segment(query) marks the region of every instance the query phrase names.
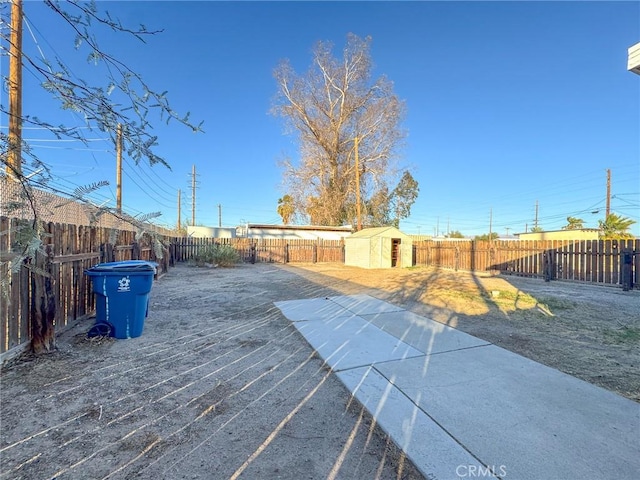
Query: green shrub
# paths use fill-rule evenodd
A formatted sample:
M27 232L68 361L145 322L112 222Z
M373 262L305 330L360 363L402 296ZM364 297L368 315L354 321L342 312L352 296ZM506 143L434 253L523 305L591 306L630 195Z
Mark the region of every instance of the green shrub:
M211 264L220 267L229 267L240 262L240 257L237 251L231 245L219 245L215 244L213 245L209 245L201 248L195 256L194 260L197 266L203 266L206 264Z

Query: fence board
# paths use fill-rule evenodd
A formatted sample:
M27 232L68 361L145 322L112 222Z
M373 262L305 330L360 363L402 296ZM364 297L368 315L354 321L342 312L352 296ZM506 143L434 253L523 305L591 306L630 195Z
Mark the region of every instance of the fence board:
M149 237L136 238L135 232L108 228L47 223L43 226L50 235L44 241L52 246L54 256L52 270L57 307L56 324L60 328L95 310L95 299L91 289L91 282L83 272L97 263L116 260L128 260L135 254L144 259L158 261L164 270L175 261L181 262L192 260L200 250L214 244L228 245L236 250L244 262L308 263L313 262L344 263L344 241L230 238L226 239L175 237L162 237L168 259L158 260ZM640 240L600 241L444 241L422 240L413 243L413 257L416 265L426 265L457 270L480 271L499 271L506 274L541 278L545 276L547 259L551 278L617 285L621 282L621 252L625 247L633 249L632 278L634 288L640 288ZM32 292L29 271L24 266L15 274L9 274L7 261L17 236L16 230L22 220L0 217L0 256L3 261L1 274L10 280L7 295L9 302L3 301L0 307L0 353L27 342L30 337L29 312Z
M129 242L115 245L119 260L128 260L132 250L131 245L135 237L135 232L96 227L50 223L41 224L45 234L42 244L49 245L54 256L51 271L56 308L55 324L57 329L62 329L69 325L71 321L82 317L95 310L95 301L90 280L83 271L101 262L101 239L116 238L118 242ZM15 347L26 345L31 338L31 326L30 313L33 307L33 286L36 275L23 266L15 273L11 273L9 263L13 257L14 246L18 237L17 229L25 220L0 217L0 255L2 259L0 270L5 285L6 295L0 303L0 353L4 353ZM149 236L145 234L142 238L142 256L148 259L153 255Z
M639 287L638 280L640 276L640 272L638 270L640 267L640 239L634 240L628 240L626 247L632 251L633 255L632 262L632 266L633 274L631 280L634 286Z
M619 241L613 240L611 243L611 248L612 276L611 283L620 283L620 273L619 269L621 257L621 250L619 247Z
M612 247L611 242L605 242L604 246L605 248L604 254L605 256L604 279L604 283L611 283L612 276L611 273L612 251Z

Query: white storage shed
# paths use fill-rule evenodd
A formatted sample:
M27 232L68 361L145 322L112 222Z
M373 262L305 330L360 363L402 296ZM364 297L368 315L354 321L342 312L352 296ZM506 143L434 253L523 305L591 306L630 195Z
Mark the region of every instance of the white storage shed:
M345 264L365 268L376 268L409 267L413 265L412 238L394 227L376 227L359 231L344 239L345 245Z

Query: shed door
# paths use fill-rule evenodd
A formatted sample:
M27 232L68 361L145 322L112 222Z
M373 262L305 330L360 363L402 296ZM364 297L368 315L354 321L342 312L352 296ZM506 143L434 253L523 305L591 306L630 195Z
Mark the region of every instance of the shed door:
M400 249L401 239L394 238L393 240L392 238L391 260L391 267L395 267L398 265L398 261L400 252Z

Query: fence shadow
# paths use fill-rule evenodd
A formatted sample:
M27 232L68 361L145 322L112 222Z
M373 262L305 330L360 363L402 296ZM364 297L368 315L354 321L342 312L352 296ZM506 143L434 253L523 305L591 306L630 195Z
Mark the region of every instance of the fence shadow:
M625 292L611 287L570 282L547 283L539 279L478 272L466 272L434 267L417 267L409 269L366 270L335 265L290 265L283 267L314 283L330 286L345 295L364 293L400 306L409 311L444 324L531 359L638 401L640 389L640 378L632 367L640 361L640 353L636 339L640 334L640 321L637 317L637 306L640 299L640 291Z

